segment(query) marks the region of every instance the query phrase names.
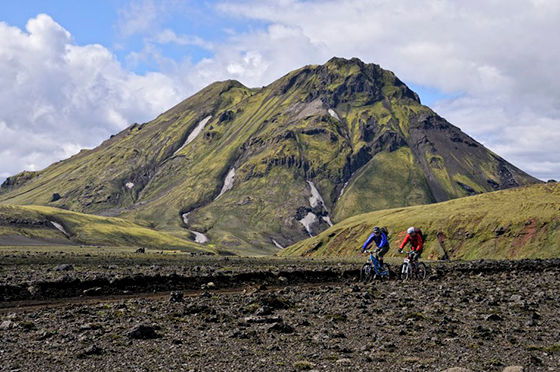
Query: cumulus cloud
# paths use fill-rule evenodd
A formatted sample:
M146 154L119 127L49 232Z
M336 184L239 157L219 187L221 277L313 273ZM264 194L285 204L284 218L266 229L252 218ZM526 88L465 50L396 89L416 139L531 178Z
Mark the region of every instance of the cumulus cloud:
M95 145L130 123L148 120L215 80L236 79L248 86L262 86L303 65L323 63L333 56L357 57L394 71L405 83L437 90L454 98L442 99L431 106L434 110L500 155L526 171L543 179L560 178L560 86L556 83L560 72L560 50L555 39L560 35L560 2L553 0L425 0L345 0L240 0L205 4L204 11L215 9L216 14L203 14L214 20L209 28L223 23L226 39L208 41L201 35L183 35L163 21L182 12L191 3L174 0L133 0L120 12L117 27L123 37L142 36L144 47L127 55L127 66L154 60L160 72L136 75L127 71L110 51L99 45L76 45L69 32L45 15L30 20L25 31L0 23L0 153L0 177L25 169L39 169L81 148ZM165 44L206 49L212 56L195 62L187 55L181 60L166 57L162 49ZM242 32L228 22L232 17L248 24Z
M76 153L82 148L92 147L134 122L148 121L164 111L187 95L183 84L166 75L159 73L151 73L141 76L125 71L112 53L101 45L76 45L70 33L44 13L28 21L25 31L0 22L0 116L0 177L5 177L23 170L39 170L56 161Z

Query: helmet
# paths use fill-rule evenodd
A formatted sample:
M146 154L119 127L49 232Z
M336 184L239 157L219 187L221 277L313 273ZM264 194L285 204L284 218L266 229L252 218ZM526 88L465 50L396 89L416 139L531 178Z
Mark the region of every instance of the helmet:
M415 232L415 228L414 227L410 227L407 229L407 233L410 234Z
M380 227L376 226L373 228L373 232L376 233L381 233L381 231Z

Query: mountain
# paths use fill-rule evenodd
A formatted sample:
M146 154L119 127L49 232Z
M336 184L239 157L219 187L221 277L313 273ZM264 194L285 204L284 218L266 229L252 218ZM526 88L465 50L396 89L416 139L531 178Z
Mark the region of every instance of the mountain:
M326 229L331 224L360 213L390 208L440 202L459 197L541 182L507 162L420 103L419 97L391 72L355 59L334 58L323 65L306 66L290 73L265 87L251 90L235 80L214 83L148 123L133 125L91 150L87 150L38 172L23 172L6 180L0 190L0 204L41 204L81 212L126 218L142 225L234 252L248 254L270 254Z
M486 258L490 259L521 258L551 258L560 256L560 183L548 183L488 193L435 204L378 211L355 216L345 220L315 237L304 240L282 251L280 255L321 257L336 256L358 256L361 247L371 232L373 225L384 225L388 228L391 248L387 256L398 256L397 250L405 236L406 229L411 225L420 228L427 237L423 257L430 258L475 259Z

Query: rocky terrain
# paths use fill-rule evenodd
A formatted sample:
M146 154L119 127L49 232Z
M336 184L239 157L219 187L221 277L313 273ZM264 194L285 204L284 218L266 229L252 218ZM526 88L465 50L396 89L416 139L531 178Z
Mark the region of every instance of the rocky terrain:
M123 261L110 268L99 262L89 275L96 276L115 274L113 279L98 285L98 292L87 293L89 276L82 271L86 264L78 259L64 267L30 261L28 265L19 265L22 257L4 257L0 273L1 302L0 317L0 371L99 370L124 371L239 371L243 370L290 371L308 370L325 371L442 371L456 366L476 371L502 371L509 367L511 371L556 371L560 365L560 304L557 299L560 269L560 260L484 261L461 263L429 264L429 276L424 282L392 280L362 286L355 279L360 263L316 260L288 261L196 258L168 265L150 265L146 262L125 266ZM54 302L47 305L36 302L48 300L47 292L33 291L32 287L50 288L44 283L58 283L58 288L81 287L80 297L60 298L65 292L52 292ZM31 296L25 299L6 289L24 287ZM117 278L129 278L129 286L119 286ZM171 288L162 281L152 280L166 277Z

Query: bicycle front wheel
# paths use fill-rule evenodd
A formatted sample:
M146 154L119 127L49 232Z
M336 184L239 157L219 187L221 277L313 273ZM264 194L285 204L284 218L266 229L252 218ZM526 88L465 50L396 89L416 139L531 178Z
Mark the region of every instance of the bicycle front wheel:
M407 263L403 263L400 268L400 276L402 281L408 280L410 276L410 267Z
M418 279L422 280L426 278L427 274L427 268L425 264L421 262L419 264L418 262L417 270L416 274Z
M367 263L362 266L362 267L360 271L360 281L363 283L368 283L372 281L373 279L373 268L371 264Z

